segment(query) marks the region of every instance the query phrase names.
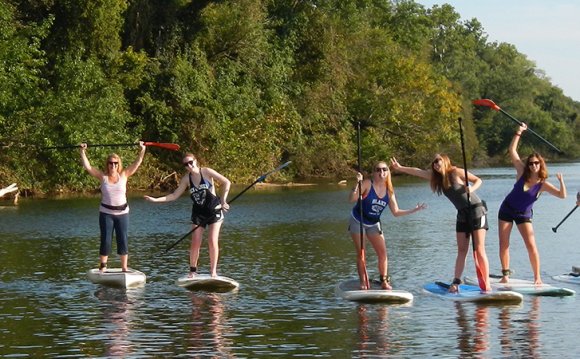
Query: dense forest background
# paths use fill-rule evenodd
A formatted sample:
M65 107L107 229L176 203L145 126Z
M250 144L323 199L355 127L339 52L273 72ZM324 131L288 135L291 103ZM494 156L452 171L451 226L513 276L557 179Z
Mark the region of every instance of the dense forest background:
M279 175L278 180L294 180L302 178L352 176L357 160L356 122L362 122L363 165L367 168L375 161L395 156L404 164L424 167L436 152L447 152L460 164L458 117L464 118L467 152L471 167L506 162L506 148L517 126L500 113L471 105L471 99L489 98L564 151L560 155L526 133L520 151L539 150L550 160L576 160L580 155L578 114L580 103L564 95L536 65L512 45L488 41L483 25L475 19L465 21L448 5L428 9L411 1L364 0L233 0L213 1L169 0L0 0L0 185L16 182L30 193L88 190L97 185L81 168L78 150L47 150L42 147L87 143L129 143L142 140L175 143L199 156L203 162L239 183L247 183L286 160L293 160L293 166ZM179 153L150 147L144 164L130 184L134 188L170 188L177 172L182 172ZM110 149L88 149L93 165L101 165ZM138 147L114 148L127 163L136 158Z

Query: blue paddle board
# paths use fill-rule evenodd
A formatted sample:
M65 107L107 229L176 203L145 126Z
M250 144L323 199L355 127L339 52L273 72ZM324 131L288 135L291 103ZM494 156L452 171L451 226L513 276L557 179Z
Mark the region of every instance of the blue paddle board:
M413 299L412 293L402 290L386 290L381 288L380 282L376 281L370 281L371 289L365 290L359 289L360 285L358 279L351 279L339 283L336 287L336 293L344 299L357 302L372 303L388 303L399 304L411 302Z
M511 291L523 294L523 295L546 296L570 296L575 295L575 291L571 289L553 286L548 284L535 285L533 281L510 278L508 283L500 283L501 277L495 276L490 276L490 284L494 290L503 291ZM467 284L477 285L477 279L466 277L464 279Z
M451 283L439 282L426 283L423 288L425 292L446 300L467 302L496 304L509 303L520 303L523 299L522 294L511 291L501 291L493 290L489 292L482 292L478 286L463 284L459 285L459 293L449 293L448 289Z

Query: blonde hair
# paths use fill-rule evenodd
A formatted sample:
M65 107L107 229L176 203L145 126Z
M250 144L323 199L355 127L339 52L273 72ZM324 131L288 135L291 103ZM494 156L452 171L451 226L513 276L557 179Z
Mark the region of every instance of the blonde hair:
M434 159L431 163L431 171L430 186L433 192L435 192L440 196L443 192L443 191L451 187L451 174L456 167L452 165L448 156L444 154L436 154L435 158L439 157L442 161L440 168L441 168L441 173L437 171L433 168L435 162Z
M110 175L109 166L108 164L113 160L115 160L118 162L117 171L120 174L122 172L123 168L122 161L120 157L120 156L115 153L110 153L105 162L105 172L109 175Z
M391 173L390 168L387 172L387 176L385 180L385 181L386 188L390 198L392 196L394 192L394 188L392 184ZM376 168L380 165L385 165L388 169L389 167L387 163L383 161L378 161L380 162L376 162L373 168L373 172L376 172Z

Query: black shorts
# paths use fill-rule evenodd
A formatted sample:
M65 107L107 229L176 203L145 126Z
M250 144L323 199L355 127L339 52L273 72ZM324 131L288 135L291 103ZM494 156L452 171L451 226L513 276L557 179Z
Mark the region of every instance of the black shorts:
M223 211L220 210L220 211L209 216L193 212L191 218L192 224L200 226L204 228L211 224L216 223L223 220L224 218Z
M532 218L524 215L512 213L505 211L500 211L498 214L498 219L510 223L515 222L516 224L517 225L525 223L530 223L532 222Z
M472 224L473 225L469 226L467 221L456 221L456 232L461 233L469 233L475 230L482 229L488 230L489 228L486 214L481 215L472 219Z

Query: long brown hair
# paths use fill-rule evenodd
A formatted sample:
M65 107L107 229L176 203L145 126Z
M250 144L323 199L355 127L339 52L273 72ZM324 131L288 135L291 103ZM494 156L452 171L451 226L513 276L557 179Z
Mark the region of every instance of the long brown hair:
M532 173L530 169L529 163L532 158L537 158L537 159L540 163L540 169L538 173L538 176L541 182L543 182L547 179L548 175L548 173L544 158L538 153L534 152L528 156L525 162L524 171L522 175L525 181L529 180L530 177Z
M441 195L445 189L451 188L451 174L456 167L452 165L448 156L444 154L437 154L434 159L431 163L431 173L430 184L432 191L438 193L436 194ZM437 158L441 158L441 173L435 170L433 167Z

